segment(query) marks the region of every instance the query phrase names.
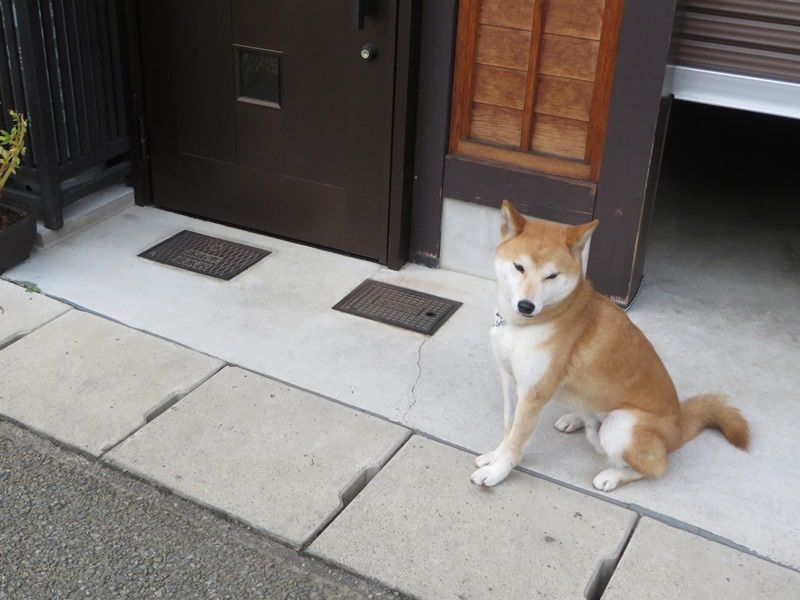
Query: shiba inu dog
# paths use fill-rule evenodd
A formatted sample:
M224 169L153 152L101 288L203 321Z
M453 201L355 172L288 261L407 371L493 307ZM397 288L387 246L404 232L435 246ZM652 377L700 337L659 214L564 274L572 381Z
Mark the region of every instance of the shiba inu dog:
M570 226L524 218L507 200L501 207L501 241L496 252L495 267L498 285L496 322L490 333L493 351L500 370L504 401L505 437L495 451L477 457L472 483L491 487L503 481L519 461L537 423L540 411L554 397L575 411L556 420L555 429L568 434L583 428L591 444L608 458L609 466L593 479L594 488L608 492L621 485L644 478L658 478L667 471L668 453L681 447L706 428L717 428L737 449L749 448L749 426L739 410L727 404L723 396L708 394L697 396L680 403L673 383L652 345L616 304L595 291L583 273L582 254L599 222Z

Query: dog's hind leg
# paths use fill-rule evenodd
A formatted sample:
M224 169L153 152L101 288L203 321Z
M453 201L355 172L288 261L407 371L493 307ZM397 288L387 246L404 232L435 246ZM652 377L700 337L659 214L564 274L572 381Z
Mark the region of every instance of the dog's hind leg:
M624 484L644 478L657 478L663 475L667 468L667 451L665 441L656 431L637 426L635 413L624 410L617 410L611 412L601 426L599 434L600 444L608 455L612 467L603 471L594 478L593 483L594 487L603 491L610 491Z
M593 480L593 486L600 491L611 491L620 486L643 478L643 476L631 468L626 466L621 468L613 467L601 471Z
M599 454L604 455L605 451L600 442L599 434L601 422L595 418L594 420L585 422L585 434L588 440Z
M663 476L668 467L667 448L663 437L655 430L636 427L633 433L632 442L628 449L624 452L623 457L627 464L643 477L653 479Z
M554 426L555 429L563 433L571 433L579 430L585 426L585 422L581 415L574 413L569 413L562 416L555 421Z

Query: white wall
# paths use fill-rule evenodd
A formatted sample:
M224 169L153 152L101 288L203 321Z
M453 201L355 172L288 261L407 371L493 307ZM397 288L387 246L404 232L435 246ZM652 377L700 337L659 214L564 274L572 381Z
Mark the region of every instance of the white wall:
M495 208L449 198L444 198L440 255L440 268L490 279L494 279L494 254L500 239L499 227L500 211ZM583 254L583 264L585 273L591 244L587 244Z
M499 209L493 208L449 198L444 198L440 255L440 267L450 270L491 279L495 278L493 265L495 249L499 242Z

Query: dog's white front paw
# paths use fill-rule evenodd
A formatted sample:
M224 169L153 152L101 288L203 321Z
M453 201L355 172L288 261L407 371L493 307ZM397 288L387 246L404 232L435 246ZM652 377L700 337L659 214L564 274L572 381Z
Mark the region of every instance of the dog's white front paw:
M486 466L490 464L495 460L496 454L496 450L481 455L476 457L474 461L475 465L480 468Z
M584 427L585 423L583 419L580 415L573 413L562 415L554 424L555 429L563 433L571 433Z
M490 452L475 457L475 467L484 467L493 463L497 457L500 452L500 448L496 448Z
M608 492L617 488L622 479L622 474L619 469L613 468L609 468L599 473L593 480L593 486L600 491Z
M505 479L513 468L513 463L507 456L501 456L496 458L491 464L481 467L472 474L471 479L472 483L489 487L496 485Z

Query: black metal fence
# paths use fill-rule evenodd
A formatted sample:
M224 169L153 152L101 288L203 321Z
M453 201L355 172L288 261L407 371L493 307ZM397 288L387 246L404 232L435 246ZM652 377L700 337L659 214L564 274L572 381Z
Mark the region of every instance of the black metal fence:
M8 124L8 110L12 108L26 114L30 120L29 150L22 167L4 191L4 200L39 214L48 228L59 228L63 223L62 208L101 186L124 179L132 168L126 157L129 147L122 65L119 14L121 0L0 0L0 121L4 129Z

